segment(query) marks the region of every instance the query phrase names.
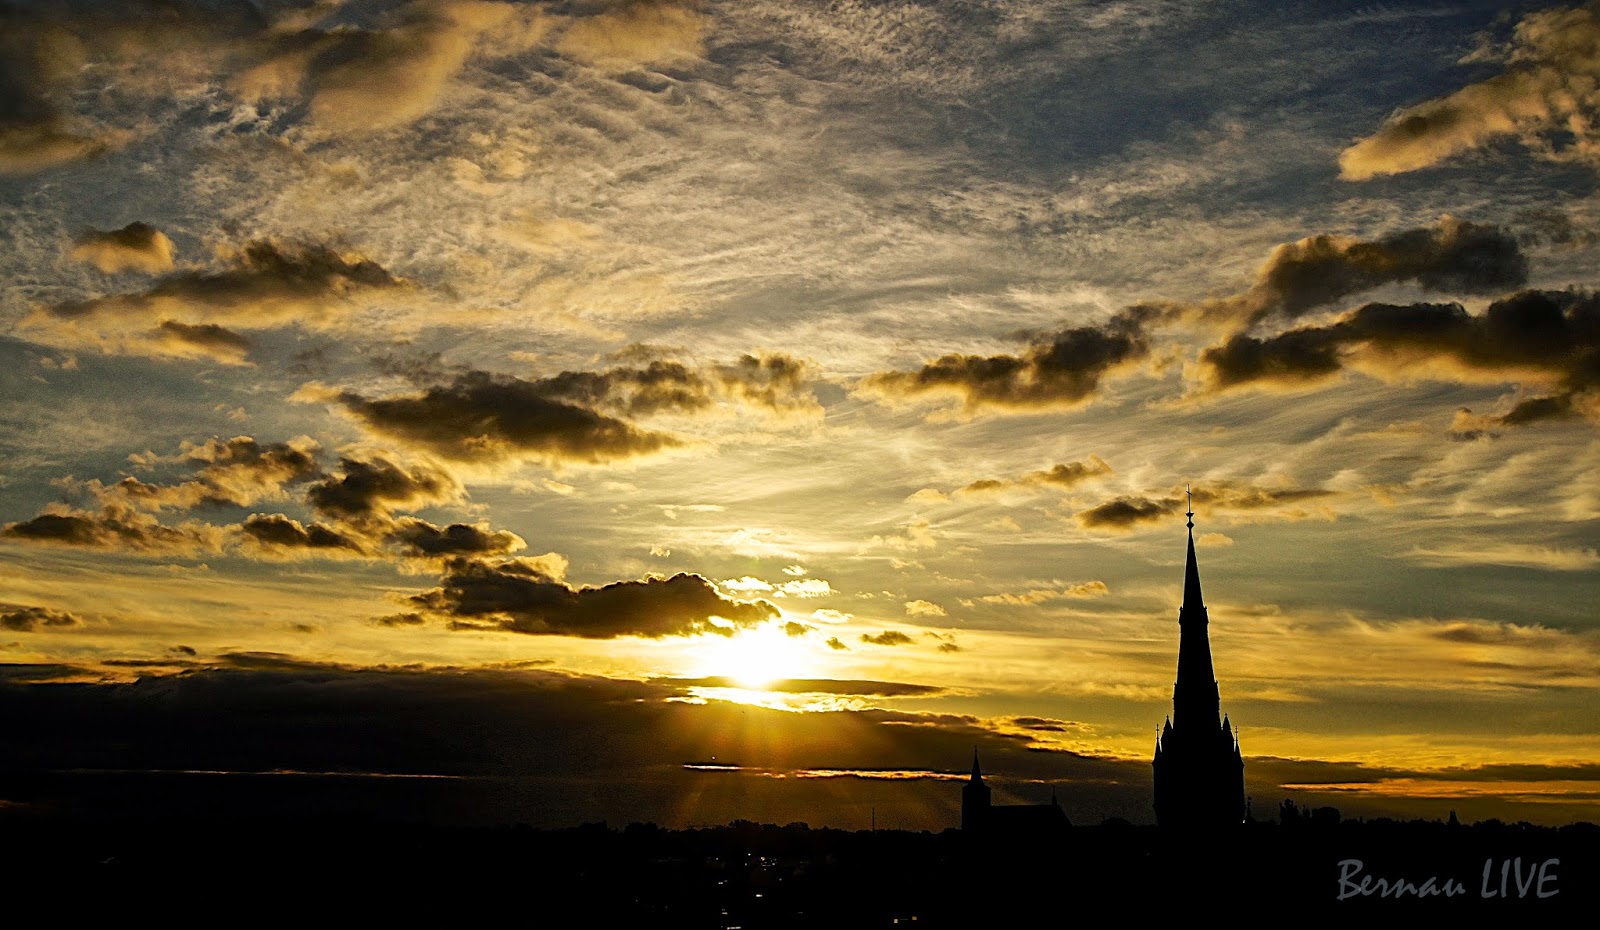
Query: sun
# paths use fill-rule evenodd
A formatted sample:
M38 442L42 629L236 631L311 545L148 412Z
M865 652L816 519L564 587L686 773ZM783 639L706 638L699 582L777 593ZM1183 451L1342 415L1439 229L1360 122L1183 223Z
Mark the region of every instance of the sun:
M695 675L703 677L725 677L746 688L761 689L780 679L811 677L815 670L815 653L811 646L800 638L788 635L780 622L769 622L760 626L736 632L729 636L706 636L693 650L695 657Z

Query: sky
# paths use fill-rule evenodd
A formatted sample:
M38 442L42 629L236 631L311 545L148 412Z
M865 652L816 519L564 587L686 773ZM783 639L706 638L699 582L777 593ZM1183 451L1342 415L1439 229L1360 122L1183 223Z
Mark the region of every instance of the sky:
M1000 803L1059 799L1074 822L1150 821L1150 758L1175 677L1188 486L1223 708L1238 728L1255 815L1288 798L1366 816L1600 820L1600 296L1600 7L1498 2L1091 2L1080 0L633 2L9 0L0 14L0 686L7 764L73 774L71 793L104 776L195 779L243 805L316 795L447 818L536 823L761 821L938 829L958 823L959 786L976 746Z

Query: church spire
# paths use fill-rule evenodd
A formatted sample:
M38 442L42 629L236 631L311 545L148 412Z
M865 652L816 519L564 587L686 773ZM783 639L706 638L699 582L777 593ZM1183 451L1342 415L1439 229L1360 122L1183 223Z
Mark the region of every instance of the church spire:
M1153 760L1156 815L1161 826L1181 829L1221 827L1240 823L1246 815L1242 756L1231 719L1220 714L1219 695L1208 635L1208 612L1202 597L1193 532L1193 492L1187 487L1187 546L1183 598L1179 613L1179 651L1172 713L1162 728Z
M1219 724L1219 698L1208 635L1208 613L1202 598L1193 534L1192 491L1185 487L1189 500L1187 515L1188 538L1183 602L1179 610L1180 646L1174 697L1173 722L1181 728L1186 722L1192 726L1205 720L1207 727L1214 728Z
M974 746L973 755L973 760L970 780L974 782L981 782L981 772L977 750Z
M1194 525L1193 521L1194 513L1192 506L1193 492L1186 485L1186 493L1188 497L1187 523L1188 531L1188 542L1183 603L1182 610L1186 612L1195 609L1204 610L1203 601L1195 551L1193 532Z

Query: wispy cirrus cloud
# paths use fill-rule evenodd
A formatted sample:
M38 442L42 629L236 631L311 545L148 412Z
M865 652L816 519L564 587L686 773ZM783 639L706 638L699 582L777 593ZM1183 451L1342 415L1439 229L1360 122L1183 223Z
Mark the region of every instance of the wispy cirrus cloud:
M1483 566L1503 566L1540 569L1550 571L1588 571L1600 568L1600 553L1593 549L1552 546L1484 540L1476 544L1457 547L1419 547L1406 551L1405 557L1429 566L1446 567L1478 565Z

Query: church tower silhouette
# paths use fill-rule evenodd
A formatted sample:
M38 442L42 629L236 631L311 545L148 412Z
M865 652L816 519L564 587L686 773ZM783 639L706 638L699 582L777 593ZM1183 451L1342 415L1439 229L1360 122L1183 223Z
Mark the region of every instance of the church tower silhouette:
M1245 805L1242 754L1230 721L1224 715L1219 724L1220 701L1209 642L1207 610L1203 602L1194 545L1192 496L1189 492L1188 542L1183 601L1179 614L1180 644L1172 711L1158 737L1154 757L1154 804L1158 824L1163 828L1185 831L1216 829L1243 822Z

